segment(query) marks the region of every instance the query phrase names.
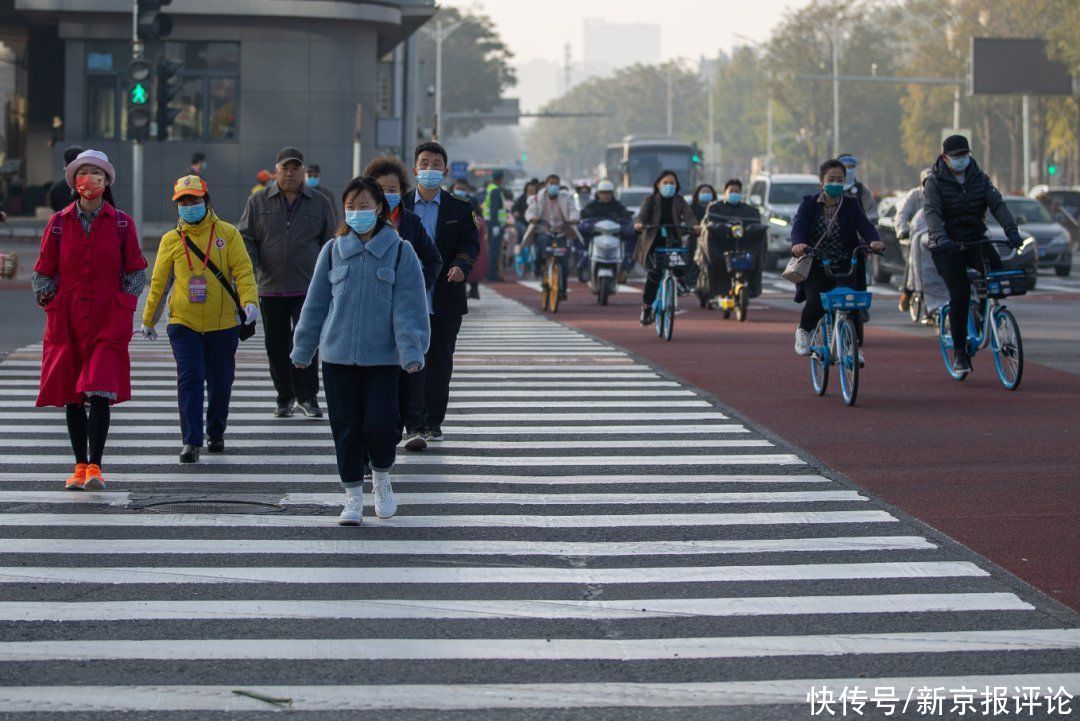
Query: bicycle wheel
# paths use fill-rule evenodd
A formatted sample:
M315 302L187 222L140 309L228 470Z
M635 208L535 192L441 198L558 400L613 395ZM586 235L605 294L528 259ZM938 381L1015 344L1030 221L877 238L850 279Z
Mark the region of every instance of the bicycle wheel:
M830 361L829 354L829 331L828 316L824 316L819 321L812 333L810 341L811 351L810 359L812 387L819 396L824 395L828 387Z
M966 378L967 372L956 372L954 363L955 347L949 319L950 304L946 303L938 310L938 332L940 349L947 373L955 380L961 381Z
M514 255L514 272L519 279L523 279L525 277L527 268L525 254L519 249Z
M837 340L838 367L842 394L845 403L849 406L854 405L858 393L859 381L858 344L854 322L849 316L841 323Z
M561 279L561 272L558 261L553 257L549 261L548 271L547 275L548 281L548 307L552 313L557 313L559 305L559 291Z
M610 295L614 292L614 278L603 277L599 279L598 298L598 303L602 306L607 306Z
M739 322L743 322L747 320L749 300L749 294L747 286L741 286L738 290L735 302L735 312L736 318Z
M1021 336L1017 321L1011 312L1004 308L996 308L993 317L996 339L992 339L992 345L997 372L1004 386L1011 391L1017 389L1022 379L1023 371L1023 349Z
M912 322L916 323L920 321L922 314L923 299L921 294L917 291L911 295L909 306L909 316Z
M663 334L664 339L668 341L672 339L677 303L677 296L676 283L674 277L668 277L665 280L665 306Z

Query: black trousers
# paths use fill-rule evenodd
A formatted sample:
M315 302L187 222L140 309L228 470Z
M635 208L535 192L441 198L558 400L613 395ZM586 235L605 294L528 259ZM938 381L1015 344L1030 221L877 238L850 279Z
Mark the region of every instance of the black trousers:
M366 464L377 470L388 470L393 466L396 456L396 445L402 438L397 424L398 414L398 377L401 370L398 366L351 366L323 362L323 369L329 420L334 440L340 480L345 487L361 486Z
M430 429L441 428L446 415L449 397L449 389L453 368L453 357L456 347L457 338L462 322L462 316L445 316L431 315L430 319L431 327L431 337L429 349L426 356L426 427Z
M399 413L399 427L410 433L419 432L426 428L426 367L413 375L401 370L399 377L398 395Z
M100 466L110 426L111 412L109 399L101 396L91 396L84 402L65 406L67 427L76 463L92 463Z
M820 297L821 292L832 290L840 285L857 290L859 285L857 275L844 279L839 283L835 280L828 277L820 263L816 259L812 262L810 273L803 285L806 295L806 299L802 312L799 327L811 333L825 312ZM863 343L863 322L860 314L854 313L854 319L859 345Z
M1003 265L996 251L990 245L977 245L967 247L952 253L939 251L933 253L932 259L938 272L942 277L949 291L950 300L949 319L954 339L966 337L971 295L971 285L966 269L971 268L982 272L985 262L991 270L1002 270Z
M312 401L317 398L319 386L318 365L318 354L314 357L312 363L305 369L296 368L290 358L293 345L293 335L304 301L304 297L283 297L268 296L260 298L260 304L265 340L271 375L277 394L278 404L292 400L301 401Z

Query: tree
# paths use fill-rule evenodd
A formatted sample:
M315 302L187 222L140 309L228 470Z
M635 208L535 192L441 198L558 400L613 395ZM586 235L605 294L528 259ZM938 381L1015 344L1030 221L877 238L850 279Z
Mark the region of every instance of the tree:
M514 55L501 39L490 17L474 11L443 7L425 26L434 29L436 21L442 21L444 27L462 21L461 25L444 41L442 63L443 113L487 112L494 108L504 92L516 84L515 72L510 63ZM417 36L417 57L420 69L420 87L435 86L435 40L421 31ZM482 123L475 120L456 120L452 122L443 122L442 135L465 135L482 127Z

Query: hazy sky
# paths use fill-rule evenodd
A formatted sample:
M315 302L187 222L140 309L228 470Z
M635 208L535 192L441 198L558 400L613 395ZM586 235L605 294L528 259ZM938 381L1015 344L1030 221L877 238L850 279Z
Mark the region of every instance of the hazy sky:
M683 57L694 60L702 56L714 56L718 49L730 50L735 44L746 44L733 36L738 33L760 41L767 38L772 27L781 20L785 10L803 5L807 0L440 0L443 5L465 8L478 6L493 18L503 38L516 54L515 63L544 59L562 64L564 43L571 43L575 60L580 61L582 54L583 19L602 18L615 22L660 24L661 28L661 50L664 59Z

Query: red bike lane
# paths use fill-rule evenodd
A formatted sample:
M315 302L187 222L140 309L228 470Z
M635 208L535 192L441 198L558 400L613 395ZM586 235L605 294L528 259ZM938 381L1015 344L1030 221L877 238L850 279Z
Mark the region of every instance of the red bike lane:
M810 388L809 363L792 352L796 312L752 304L748 323L724 320L719 312L701 310L693 297L678 317L672 342L658 339L654 326L643 328L637 321L641 297L628 293L616 293L608 307L600 307L585 286L577 283L553 319L617 345L710 394L739 413L821 460L825 465L1003 567L1065 605L1080 611L1080 380L1075 375L1027 362L1020 390L1010 393L1000 385L989 354L975 356L973 374L963 383L947 378L935 340L867 326L865 349L866 363L855 408L844 407L834 373L826 396L818 398ZM540 294L516 282L487 286L539 310Z

